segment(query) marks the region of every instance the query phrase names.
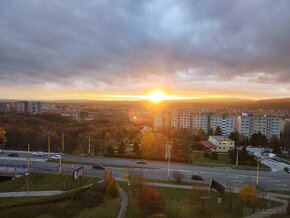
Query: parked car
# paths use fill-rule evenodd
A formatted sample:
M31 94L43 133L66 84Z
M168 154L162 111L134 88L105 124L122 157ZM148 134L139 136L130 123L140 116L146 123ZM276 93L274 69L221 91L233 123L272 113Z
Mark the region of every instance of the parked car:
M282 159L277 157L273 157L272 159L278 162L282 162Z
M19 157L18 153L11 153L7 155L10 157Z
M4 153L3 149L0 149L0 154L3 154Z
M93 167L93 169L98 170L105 170L104 166L100 164L94 164Z
M32 155L35 156L44 156L44 153L40 151L38 152L33 152Z
M203 178L199 176L194 174L195 175L192 175L191 179L194 180L200 181L204 181L204 179Z
M290 173L290 167L285 167L284 170L285 172Z
M61 156L57 154L57 155L52 156L51 159L52 160L58 160L62 157Z
M135 162L138 164L146 164L146 161L143 159L141 159Z

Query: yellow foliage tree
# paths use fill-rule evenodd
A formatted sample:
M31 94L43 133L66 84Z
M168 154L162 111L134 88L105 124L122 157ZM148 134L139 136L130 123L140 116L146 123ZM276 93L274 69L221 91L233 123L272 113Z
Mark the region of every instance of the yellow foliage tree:
M7 143L6 132L3 127L0 127L0 146L1 144L5 145L6 141Z
M252 184L248 183L247 183L243 185L240 190L240 198L248 204L250 203L253 204L257 203L259 200L259 195L257 190Z
M147 130L142 134L141 143L141 149L144 154L148 149L150 149L151 148L154 141L154 135L152 131L151 130Z

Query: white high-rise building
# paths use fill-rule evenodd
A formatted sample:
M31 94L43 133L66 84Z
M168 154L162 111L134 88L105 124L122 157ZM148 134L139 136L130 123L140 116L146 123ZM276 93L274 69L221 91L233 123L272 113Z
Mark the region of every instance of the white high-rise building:
M179 127L179 115L177 110L175 110L171 112L171 128L178 129Z
M214 115L210 117L210 128L211 128L215 131L219 126L222 131L223 135L224 136L229 136L230 134L231 133L236 131L236 117L234 116L228 116Z
M255 116L244 113L242 114L243 115L238 117L238 132L242 135L249 138L255 133L259 132L263 134L269 139L273 136L278 136L276 137L280 138L281 126L281 118L277 117L263 116Z
M32 114L38 114L42 112L42 107L41 102L28 102L28 112Z
M192 117L192 129L193 131L201 129L206 133L208 132L209 124L209 116L205 114L193 114Z
M154 119L153 130L156 131L160 131L168 129L172 128L171 127L171 116L170 112L162 112L164 111L156 113L154 115Z
M179 122L179 128L184 129L190 129L191 127L191 118L192 116L190 112L181 112L178 117L179 119L178 118Z

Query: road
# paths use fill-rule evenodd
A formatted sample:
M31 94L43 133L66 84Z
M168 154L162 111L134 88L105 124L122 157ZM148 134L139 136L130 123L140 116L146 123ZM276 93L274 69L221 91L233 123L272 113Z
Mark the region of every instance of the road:
M115 158L97 157L95 158L83 156L66 155L62 156L64 161L71 161L78 162L81 164L63 164L63 172L70 173L82 165L81 162L96 163L107 165L113 165L117 167L104 167L113 173L115 177L122 177L127 172L131 170L142 172L145 177L152 179L167 180L167 163L155 161L147 161L146 165L137 164L135 160ZM229 188L237 189L246 182L250 182L256 185L256 171L250 170L244 170L234 169L227 167L213 167L189 165L190 164L171 163L170 170L171 173L176 170L180 171L186 175L185 181L191 181L191 175L196 174L204 178L205 182L209 182L214 178ZM290 174L280 170L275 172L261 171L259 173L259 186L263 188L269 189L290 191ZM59 171L59 163L46 162L47 156L37 157L31 159L31 167L32 171L40 172L45 171ZM19 153L19 157L10 157L9 161L7 161L6 156L2 154L0 156L0 165L11 165L25 168L27 164L25 157L27 158L27 154L25 153ZM100 177L103 175L103 171L99 170L93 170L91 166L84 166L85 170L87 174L94 175ZM131 168L133 167L139 167L137 168Z

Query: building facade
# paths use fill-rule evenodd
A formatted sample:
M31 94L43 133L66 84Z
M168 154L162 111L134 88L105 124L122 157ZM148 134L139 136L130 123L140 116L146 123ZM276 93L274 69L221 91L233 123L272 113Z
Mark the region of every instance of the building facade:
M239 134L240 134L248 138L249 138L255 133L259 133L259 132L263 134L269 139L274 136L276 136L280 139L280 134L282 127L281 122L282 124L281 118L277 117L265 116L255 116L244 113L242 114L243 115L238 117L238 130Z
M171 113L169 112L162 112L164 111L156 113L154 115L154 119L153 130L156 131L161 131L166 130L171 128Z

